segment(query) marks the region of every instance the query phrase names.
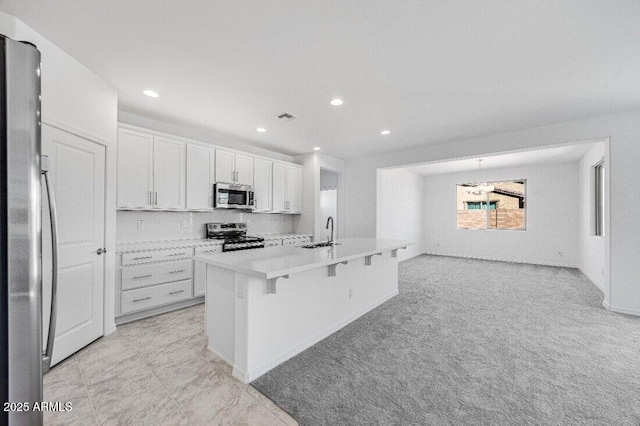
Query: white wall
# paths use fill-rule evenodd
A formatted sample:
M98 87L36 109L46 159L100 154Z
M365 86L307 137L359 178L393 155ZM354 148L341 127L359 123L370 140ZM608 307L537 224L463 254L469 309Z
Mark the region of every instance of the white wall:
M115 206L115 168L117 129L117 90L90 70L16 18L0 11L0 33L16 40L28 41L36 45L41 53L41 64L42 122L102 145L106 146L105 239L105 247L107 251L105 258L105 305L104 314L106 335L115 330L114 313L115 269L115 225L116 221Z
M377 170L377 181L376 234L376 238L404 240L415 243L398 252L399 262L423 253L422 243L423 225L423 219L425 207L424 200L424 177L403 169L393 169L389 170Z
M438 175L425 177L424 193L425 197L424 222L424 251L428 253L467 257L575 267L578 259L578 227L576 219L578 212L578 163L568 163L529 167L520 167ZM526 179L526 230L477 230L457 229L456 211L457 185L463 183L507 180Z
M583 273L603 291L605 291L605 238L594 235L594 179L594 166L605 158L605 143L601 142L594 145L592 149L585 154L579 163L579 234L578 239L579 243L578 266ZM605 163L605 169L609 166Z
M376 236L376 170L379 168L458 158L468 158L537 147L609 138L609 162L605 177L609 185L605 230L610 249L605 242L605 265L605 279L610 285L605 284L605 305L612 310L640 315L640 264L637 260L640 256L640 223L637 219L637 213L640 209L640 187L628 183L640 180L640 169L637 164L640 153L640 110L572 121L507 133L423 147L405 151L349 160L346 164L344 182L347 204L342 221L348 236Z
M246 222L248 234L290 233L294 232L295 215L277 214L268 214L248 213L233 211L217 210L213 212L161 212L139 211L117 211L117 242L120 243L202 238L206 237L205 224L211 222ZM144 230L137 230L137 220L144 220ZM180 224L183 219L186 223L186 228L181 228Z

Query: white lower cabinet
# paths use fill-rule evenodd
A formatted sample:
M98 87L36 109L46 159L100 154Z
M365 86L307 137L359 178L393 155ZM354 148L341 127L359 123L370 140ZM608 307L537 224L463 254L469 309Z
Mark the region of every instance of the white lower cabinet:
M205 263L194 260L194 272L193 276L194 282L194 297L203 296L206 292L207 268ZM220 246L197 248L195 250L195 255L203 255L217 253L222 252L222 246L218 245Z
M121 304L121 313L124 314L128 313L181 301L185 299L191 298L192 284L191 279L186 280L127 291L122 293Z
M194 262L194 254L204 254L222 251L222 244L217 244L201 246L201 242L197 247L191 246L176 248L164 248L149 250L139 250L121 253L117 273L117 307L116 324L164 312L173 309L172 304L180 302L183 307L190 299L195 303L200 302L205 293L206 279L206 269L201 262Z

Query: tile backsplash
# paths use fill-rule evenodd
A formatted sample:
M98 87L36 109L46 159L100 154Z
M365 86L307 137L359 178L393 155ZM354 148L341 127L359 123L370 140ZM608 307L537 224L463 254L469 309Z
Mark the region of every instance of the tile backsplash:
M161 212L139 211L117 211L117 231L116 242L121 243L200 238L205 238L205 224L211 222L243 222L247 223L248 234L289 233L295 232L297 217L293 215L275 214L256 214L234 211L217 210L213 212ZM143 221L143 229L138 229L138 221ZM186 227L181 227L183 220Z

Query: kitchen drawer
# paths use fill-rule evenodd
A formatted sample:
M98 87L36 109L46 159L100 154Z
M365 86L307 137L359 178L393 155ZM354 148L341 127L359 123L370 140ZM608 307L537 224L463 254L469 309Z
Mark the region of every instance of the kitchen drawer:
M121 314L126 314L132 312L172 303L191 298L192 294L192 282L191 279L172 283L121 292Z
M195 255L203 255L217 253L221 253L222 251L222 246L221 244L219 245L210 246L204 247L200 247L195 249Z
M159 264L122 268L122 291L127 290L170 282L191 279L192 275L192 262L190 259L186 261L167 262Z
M193 254L193 249L189 247L190 248L174 249L160 250L131 253L126 253L122 255L122 266L140 264L172 260L176 260L186 258L191 258Z

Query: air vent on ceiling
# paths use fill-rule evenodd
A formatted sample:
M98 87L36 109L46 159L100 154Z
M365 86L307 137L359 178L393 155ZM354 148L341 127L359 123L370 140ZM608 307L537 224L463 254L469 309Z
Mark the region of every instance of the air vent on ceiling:
M277 118L286 121L291 121L298 117L296 117L293 115L285 112L277 116Z

